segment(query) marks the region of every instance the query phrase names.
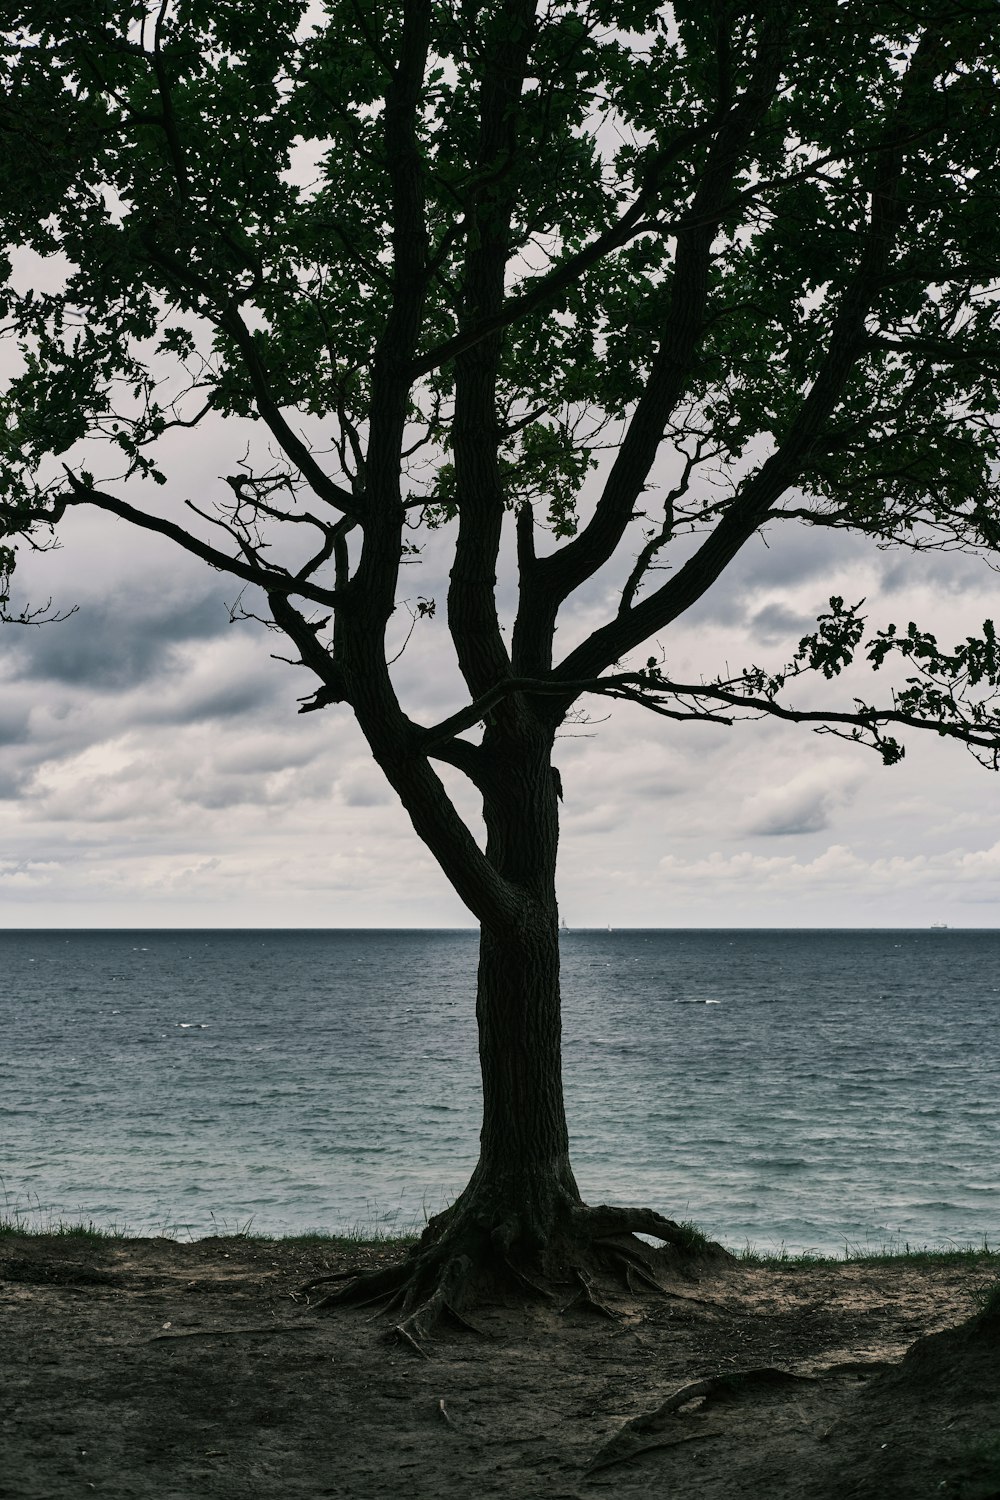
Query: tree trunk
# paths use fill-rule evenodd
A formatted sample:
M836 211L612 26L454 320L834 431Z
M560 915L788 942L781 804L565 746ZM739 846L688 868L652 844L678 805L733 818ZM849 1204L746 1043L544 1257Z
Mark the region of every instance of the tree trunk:
M483 1094L480 1160L457 1201L432 1219L405 1262L356 1276L348 1285L325 1296L319 1306L385 1301L388 1310L402 1309L395 1333L418 1350L443 1314L464 1322L461 1310L482 1288L506 1281L533 1296L552 1297L554 1287L573 1290L567 1309L579 1301L603 1314L612 1315L593 1290L595 1272L611 1269L632 1293L637 1282L658 1290L657 1269L648 1246L631 1238L635 1231L658 1238L678 1253L692 1251L691 1232L649 1210L583 1205L570 1164L562 1082L558 912L555 891L559 780L550 763L552 732L516 703L488 726L476 767L487 831L486 858L503 898L482 907L477 1009ZM433 812L414 798L410 813L419 832L428 827L433 848ZM401 771L396 780L405 792L409 787Z
M558 833L557 778L550 765L551 735L548 730L521 722L517 733L489 731L483 746L491 769L483 789L488 859L496 871L520 893L514 920L481 923L477 1002L483 1105L480 1159L466 1190L444 1221L455 1215L498 1234L505 1250L535 1260L581 1200L570 1165L562 1080L559 940L555 880Z
M513 1241L530 1256L542 1251L569 1207L580 1201L570 1164L561 1067L561 1031L557 916L554 907L540 913L520 931L494 932L484 928L481 938L477 1007L483 1090L483 1120L479 1163L466 1192L497 1223L511 1226Z

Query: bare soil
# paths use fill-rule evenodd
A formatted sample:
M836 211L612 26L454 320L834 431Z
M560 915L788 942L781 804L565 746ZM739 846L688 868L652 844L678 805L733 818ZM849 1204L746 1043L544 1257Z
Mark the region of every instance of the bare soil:
M386 1339L384 1324L363 1309L317 1314L291 1296L307 1279L354 1264L375 1265L398 1251L234 1239L175 1241L3 1235L0 1240L0 1492L4 1500L77 1500L91 1494L148 1500L250 1500L292 1497L513 1497L517 1500L637 1500L642 1497L862 1500L941 1496L972 1500L1000 1497L997 1465L981 1444L1000 1441L1000 1318L971 1318L974 1287L997 1276L998 1264L895 1259L816 1266L716 1264L668 1281L665 1295L602 1290L613 1319L579 1301L564 1314L553 1304L496 1300L474 1312L482 1333L443 1327L425 1359Z

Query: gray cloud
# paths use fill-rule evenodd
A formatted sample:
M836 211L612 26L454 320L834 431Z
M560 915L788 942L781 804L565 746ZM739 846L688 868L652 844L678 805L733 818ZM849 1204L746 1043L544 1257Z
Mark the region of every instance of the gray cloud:
M257 675L197 688L188 696L183 695L168 703L151 703L138 708L133 717L132 723L154 725L174 724L179 725L234 718L250 714L274 701L279 695L279 687L272 675L262 672ZM287 713L292 718L293 708L289 702Z
M312 736L306 741L297 743L282 723L270 738L256 738L248 742L241 740L237 745L227 746L217 757L217 764L221 772L227 774L258 775L304 767L315 761L323 746L320 737Z
M818 832L830 827L830 812L827 802L822 793L816 793L812 797L799 799L797 804L784 808L773 808L748 824L746 832L762 836L783 836Z
M791 587L814 579L827 577L837 570L853 563L870 562L874 552L871 542L848 534L785 521L768 526L764 539L755 539L743 550L737 563L740 585L754 589Z
M0 746L7 746L26 743L29 737L28 711L26 707L19 707L12 709L5 704L0 710Z
M716 585L682 617L687 625L712 624L730 627L743 625L757 595L778 593L816 580L824 580L848 568L869 565L878 555L870 542L848 535L786 522L768 527L765 537L753 537L737 556ZM817 597L821 603L825 596L821 588Z
M640 776L629 779L628 790L631 796L654 800L675 798L683 794L688 789L678 781L667 781L658 775Z
M836 810L851 800L858 785L859 768L835 762L812 765L779 786L765 788L749 799L743 833L766 837L799 835L819 832L829 827Z
M971 591L989 590L992 585L991 574L983 560L966 554L941 552L917 553L900 549L880 554L879 584L883 593L892 596L908 592L921 585L933 588L935 592L955 596Z
M0 801L13 800L21 795L30 778L31 770L17 769L12 766L0 766Z
M14 679L46 681L116 691L126 690L169 669L174 649L183 643L215 637L228 628L228 616L217 592L185 597L119 593L105 600L85 600L69 620L28 630L0 631L0 659L6 658Z
M65 626L0 635L0 833L7 898L19 923L166 923L448 925L472 920L421 847L344 708L298 718L296 699L309 692L312 678L268 659L271 650L293 652L254 626L230 628L222 602L237 590L199 565L99 519L84 529L78 535L23 573L28 596L87 606ZM909 894L928 881L929 919L951 913L938 889L960 877L971 899L994 900L1000 855L962 864L998 834L983 837L984 805L992 784L956 750L925 738L890 775L868 759L780 725L676 726L621 705L607 724L599 700L590 724L568 727L556 750L567 792L559 886L571 925L774 922L775 897L824 921L922 920ZM914 615L936 594L946 616L938 631L949 643L989 612L985 589L971 613L960 592L980 571L959 559L878 553L869 543L789 525L774 527L734 562L698 615L728 632L724 643L687 615L663 646L707 673L753 660L781 662L832 591L854 599L866 592L873 621L900 617L915 586ZM437 597L439 618L421 622L393 673L408 710L431 722L466 700L442 618L447 560L435 541L421 564L404 575L404 593ZM611 569L564 612L560 652L614 609ZM451 767L441 775L479 837L479 799ZM836 843L857 852L823 855L822 830L836 827ZM508 609L515 592L505 552L503 598ZM397 647L409 623L402 607L393 625ZM206 473L224 472L230 460L208 456ZM858 871L875 871L858 895ZM877 595L880 572L893 599Z
M337 789L343 803L348 807L363 808L371 808L394 804L394 796L387 784L376 779L378 774L373 767L370 773L366 769L346 779L338 780Z
M805 615L794 612L781 603L770 603L759 610L748 619L748 628L756 639L768 646L785 643L790 651L806 632L815 629L815 620Z

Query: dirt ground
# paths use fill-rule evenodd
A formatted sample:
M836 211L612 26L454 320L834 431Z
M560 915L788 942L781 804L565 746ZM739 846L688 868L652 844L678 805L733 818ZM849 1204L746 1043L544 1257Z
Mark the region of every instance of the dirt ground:
M728 1263L670 1279L665 1295L610 1294L614 1320L583 1307L495 1305L476 1310L482 1333L444 1329L425 1359L385 1338L384 1326L364 1310L316 1314L290 1297L310 1277L396 1252L248 1240L105 1240L0 1235L0 1495L6 1500L77 1500L91 1494L148 1500L264 1500L303 1497L594 1500L675 1496L676 1500L882 1499L941 1496L972 1500L1000 1497L1000 1318L975 1318L974 1289L1000 1274L1000 1263L894 1260L809 1267Z

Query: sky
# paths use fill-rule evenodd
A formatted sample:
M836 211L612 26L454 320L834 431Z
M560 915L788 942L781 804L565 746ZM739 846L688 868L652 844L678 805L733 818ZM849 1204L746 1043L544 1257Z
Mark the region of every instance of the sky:
M316 686L307 673L279 661L282 640L251 621L229 621L237 587L167 543L95 513L74 512L62 526L60 551L22 558L16 574L19 599L76 611L61 624L0 627L0 927L466 927L474 922L410 827L343 707L299 716L297 702ZM598 703L589 723L568 725L555 750L564 790L559 889L562 917L572 927L996 926L1000 914L1000 782L959 746L911 733L904 762L887 770L876 754L806 728L761 721L731 727L673 724L633 706ZM864 540L787 525L748 545L708 597L652 645L679 680L755 663L780 668L834 593L865 605L872 627L913 619L951 645L996 614L997 575L974 557L878 550ZM185 498L208 506L254 436L238 421L175 437L163 459L169 485L155 498L181 517ZM394 672L406 707L418 720L435 723L466 701L449 648L443 609L417 627ZM605 573L560 616L559 648L567 648L615 610L614 575ZM405 576L403 598L445 597L448 535L441 532ZM791 700L803 707L850 706L851 684L801 684ZM475 829L478 804L457 773L444 766L440 774ZM49 284L59 271L24 254L18 264L30 284ZM509 564L500 600L513 599ZM399 641L410 622L400 604Z
M312 690L308 673L272 658L283 642L254 622L229 622L236 587L158 538L133 532L115 519L78 512L67 518L58 552L24 559L16 574L21 597L77 611L62 624L0 627L0 927L465 927L474 922L412 830L343 707L299 716L297 700ZM561 914L570 927L995 926L1000 912L1000 782L958 746L911 734L904 763L888 770L874 753L804 727L752 722L727 727L673 724L631 706L597 704L589 723L568 726L555 747L565 793L559 877ZM865 541L787 526L750 545L707 598L658 642L677 677L755 663L777 668L834 593L865 601L871 625L915 619L951 645L996 611L996 575L976 558L877 551ZM406 709L427 723L441 718L463 702L442 616L420 623L395 671ZM186 439L169 468L168 502L207 497L239 453L239 440L218 431ZM566 647L608 614L612 580L600 579L561 619L558 642ZM404 579L407 597L444 595L447 535L441 535ZM846 691L812 683L794 695L801 706L838 706ZM475 826L477 802L446 767L442 776Z

